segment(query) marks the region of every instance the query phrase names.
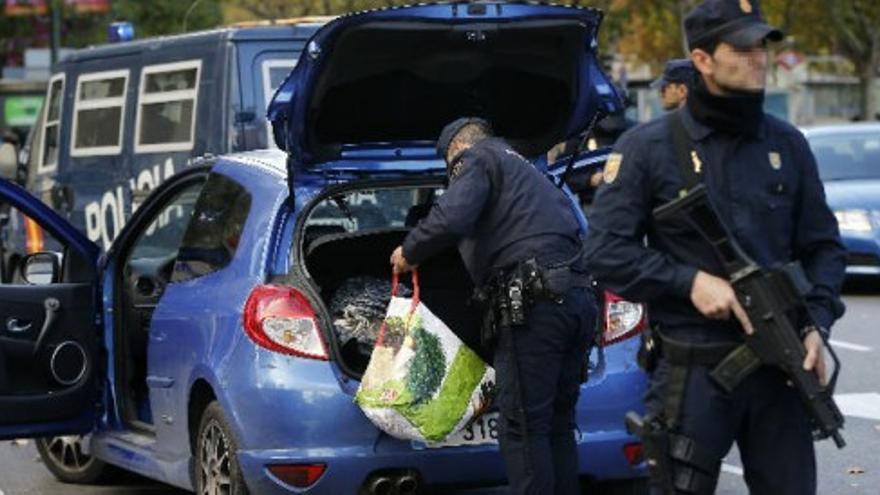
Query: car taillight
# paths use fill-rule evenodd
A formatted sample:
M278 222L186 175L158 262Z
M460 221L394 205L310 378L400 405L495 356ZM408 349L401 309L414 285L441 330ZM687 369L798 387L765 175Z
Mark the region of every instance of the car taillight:
M639 334L644 329L646 318L646 313L644 304L629 302L612 293L605 290L604 317L604 331L602 337L602 344L607 345L622 341Z
M244 308L244 327L247 334L255 343L272 351L313 359L329 360L326 346L321 335L314 311L304 295L295 289L289 287L274 285L258 285L251 293Z
M288 465L274 464L266 467L276 478L287 484L297 488L306 488L310 487L316 483L326 470L326 464L294 464Z
M640 464L644 459L644 451L642 443L629 443L625 444L623 448L625 457L630 465L634 466Z

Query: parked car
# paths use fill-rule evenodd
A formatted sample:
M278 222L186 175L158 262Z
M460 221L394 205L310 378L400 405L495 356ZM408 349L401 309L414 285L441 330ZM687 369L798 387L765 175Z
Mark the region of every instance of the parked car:
M359 276L389 277L388 255L428 205L444 191L445 167L433 148L441 126L461 114L485 114L530 157L580 132L596 112L614 109L618 101L595 59L595 38L602 14L592 9L488 2L412 6L350 15L327 24L310 40L304 56L276 94L270 112L279 150L255 151L202 160L167 179L136 210L106 255L77 228L14 184L0 181L0 196L33 219L63 247L62 253L33 253L22 261L22 276L28 285L0 285L0 316L8 323L0 336L0 398L0 438L41 437L37 445L48 468L61 480L73 482L94 480L108 463L197 493L340 493L414 493L420 490L503 483L505 477L491 412L446 444L427 445L394 439L373 426L352 400L369 355L338 339L327 303L344 280ZM634 359L645 318L644 307L610 296L603 302L603 331L589 358L590 373L576 411L580 474L609 493L643 493L646 485L641 443L624 429L623 415L640 408L646 380ZM453 328L473 328L476 316L466 305L472 287L456 250L421 266L421 300ZM584 154L573 166L594 166L606 156L602 151ZM557 184L567 164L539 164Z
M816 158L820 176L824 184L828 203L837 218L842 238L848 250L846 272L848 276L862 276L875 277L880 275L880 122L852 124L819 126L805 129L804 132Z

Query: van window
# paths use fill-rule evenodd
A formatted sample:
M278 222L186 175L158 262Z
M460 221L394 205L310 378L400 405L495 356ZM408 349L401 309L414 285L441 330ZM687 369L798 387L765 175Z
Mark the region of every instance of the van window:
M53 76L48 87L45 113L42 136L42 143L38 168L38 173L48 172L55 169L58 157L58 145L64 83L64 73Z
M211 173L196 203L194 213L183 237L183 241L178 254L171 281L178 282L194 279L215 272L229 265L235 254L251 207L251 196L247 189L237 182L223 175Z
M295 66L297 62L297 58L287 58L285 59L273 59L265 60L262 65L263 90L265 101L265 106L263 110L264 115L275 92ZM267 119L266 121L267 133L267 142L271 148L278 148L274 141L271 122Z
M141 79L136 129L135 152L183 151L192 150L195 119L197 104L201 60L190 61L148 66L143 69Z
M78 79L74 107L71 156L81 156L118 154L121 150L121 141L123 133L125 97L129 75L128 69L80 75Z

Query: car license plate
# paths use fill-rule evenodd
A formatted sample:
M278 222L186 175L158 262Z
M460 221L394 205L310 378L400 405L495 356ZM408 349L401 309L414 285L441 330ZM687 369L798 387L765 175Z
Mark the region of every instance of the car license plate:
M445 440L441 442L427 443L425 446L429 448L438 448L492 444L498 444L498 429L499 427L498 412L492 412L480 416L469 425Z

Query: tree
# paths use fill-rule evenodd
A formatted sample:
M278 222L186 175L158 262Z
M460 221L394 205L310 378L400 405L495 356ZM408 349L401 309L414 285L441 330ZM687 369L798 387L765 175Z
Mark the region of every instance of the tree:
M132 22L135 27L135 33L138 38L179 33L216 27L224 22L219 0L153 0L146 2L139 0L115 0L113 4L111 16L117 20L124 20Z
M367 9L387 7L412 3L404 0L302 0L294 3L289 0L225 0L226 5L236 12L232 15L236 20L255 19L277 19L293 17L316 15L335 15Z
M827 17L834 29L837 41L836 50L851 61L860 80L861 98L861 117L866 120L873 118L877 109L874 82L880 66L880 3L875 0L824 0Z

